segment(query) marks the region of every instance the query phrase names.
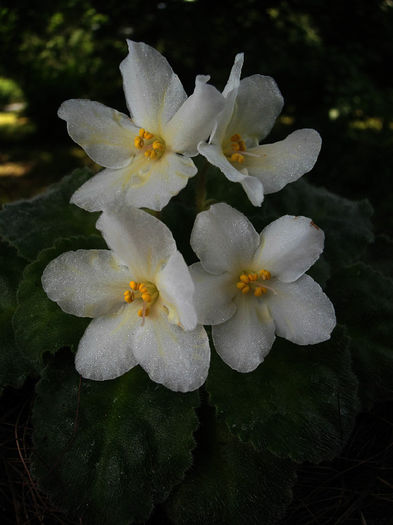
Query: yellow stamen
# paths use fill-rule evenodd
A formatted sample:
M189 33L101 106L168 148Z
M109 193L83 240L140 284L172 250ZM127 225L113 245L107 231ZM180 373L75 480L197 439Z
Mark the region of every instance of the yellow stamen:
M244 283L248 284L249 282L249 277L245 274L241 274L239 278L239 280L243 282Z
M242 140L241 139L238 143L240 151L246 151L246 145L244 141Z
M271 278L271 273L267 270L263 269L259 271L259 275L262 280L270 280Z
M139 285L134 281L130 281L129 285L131 289L136 291L137 290Z
M145 131L144 130L143 137L144 139L148 140L152 138L153 136L153 134L149 132Z
M250 286L247 285L240 291L244 294L248 293L250 290Z
M157 140L153 142L152 146L154 150L163 150L164 148L164 147L163 143Z
M238 134L234 134L234 135L230 137L230 140L234 142L237 142L241 140L241 136Z
M230 158L230 161L233 162L243 163L244 161L244 156L238 153L233 153Z
M246 286L247 286L246 283L242 282L239 282L236 284L237 288L242 289Z
M142 296L142 299L146 302L151 302L152 298L150 294L148 293L142 293L141 298Z
M133 295L130 291L128 291L128 290L124 292L124 298L125 302L130 303L134 300Z
M148 308L144 309L143 308L138 310L138 316L140 317L144 317L149 315L150 310Z
M136 136L134 139L134 144L137 149L142 149L144 145L144 141L143 140L140 136Z
M143 128L140 128L139 132L139 136L143 138L145 131Z
M143 283L141 283L138 288L141 293L144 293L148 291L146 287Z
M258 275L255 273L252 273L248 274L248 277L250 281L256 281L258 279Z
M267 293L267 288L263 287L264 286L260 286L254 290L254 295L257 297L263 296L262 295Z
M237 142L233 142L231 145L232 150L235 151L239 151L240 149L240 144Z

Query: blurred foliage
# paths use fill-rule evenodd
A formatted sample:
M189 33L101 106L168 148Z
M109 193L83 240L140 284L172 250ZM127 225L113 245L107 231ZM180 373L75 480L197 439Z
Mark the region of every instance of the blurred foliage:
M19 102L23 100L23 95L22 91L16 82L8 78L0 77L0 108L4 106L13 102Z

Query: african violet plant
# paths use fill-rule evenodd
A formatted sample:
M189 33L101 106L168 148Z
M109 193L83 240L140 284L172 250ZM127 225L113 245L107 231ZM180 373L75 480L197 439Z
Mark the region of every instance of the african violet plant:
M129 523L146 521L157 503L170 523L252 523L275 523L285 514L300 461L318 462L337 456L349 436L357 413L391 392L392 357L387 343L387 306L393 282L359 260L373 257L366 246L373 241L368 202L351 202L298 179L314 167L322 143L318 133L310 129L297 130L279 143L259 145L270 131L283 106L282 95L271 77L256 75L240 80L244 55L238 54L223 93L208 84L209 76L196 76L195 91L189 98L165 58L148 45L129 41L129 54L120 66L130 117L90 100L69 100L60 105L59 116L66 121L69 134L103 170L92 177L88 170L77 170L38 198L5 206L0 215L2 290L2 383L19 386L28 375L40 375L33 413L34 436L33 475L63 509L87 523ZM226 181L241 183L245 194ZM324 231L327 235L327 249L323 256ZM350 307L355 297L362 310ZM362 318L374 319L366 328Z

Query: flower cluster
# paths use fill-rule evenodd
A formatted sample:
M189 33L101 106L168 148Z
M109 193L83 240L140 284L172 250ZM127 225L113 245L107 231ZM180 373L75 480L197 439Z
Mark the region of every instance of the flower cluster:
M198 171L192 159L199 153L233 182L240 182L253 206L261 206L265 194L276 192L313 168L318 156L322 139L313 129L297 130L279 143L259 145L271 129L283 106L281 93L272 78L257 74L240 80L244 55L237 55L227 83L222 93L208 83L209 76L196 76L194 93L187 97L180 80L162 55L146 44L128 41L129 53L120 66L130 117L97 102L73 99L62 103L58 115L66 121L69 134L103 170L74 192L71 202L86 210L102 212L97 224L108 246L109 250L80 250L62 254L47 266L41 279L46 294L67 313L92 319L79 344L75 360L76 368L83 377L96 380L113 379L140 364L153 380L173 390L185 392L199 388L207 377L210 358L209 340L202 325L212 325L213 344L221 358L236 371L249 372L259 365L272 347L276 334L300 345L314 344L328 339L335 325L334 307L318 284L305 273L323 252L324 234L309 218L286 215L267 226L259 235L245 216L225 203L217 203L197 215L191 237L191 246L201 261L188 268L167 226L143 208L160 211Z

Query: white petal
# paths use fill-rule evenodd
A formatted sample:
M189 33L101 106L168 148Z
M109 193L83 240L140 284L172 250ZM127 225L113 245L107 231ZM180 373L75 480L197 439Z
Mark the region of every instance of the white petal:
M308 270L315 262L319 257L323 250L324 244L324 232L307 217L285 215L268 225L261 233L261 240L260 245L255 254L254 261L254 269L265 269L270 271L274 276L285 282L291 282L296 280Z
M134 354L139 363L146 371L152 380L165 386L171 390L185 392L197 389L204 383L207 376L210 359L210 349L207 334L201 326L192 331L184 331L179 327L168 322L166 314L158 309L153 309L152 316L145 317L145 323L137 329L134 339Z
M205 271L200 263L195 263L190 268L190 272L195 286L194 301L199 323L206 325L213 325L225 322L234 315L236 308L233 298L237 295L239 291L236 287L236 281L233 275L226 272L220 275L213 275Z
M262 184L259 179L245 174L237 170L227 159L223 153L221 146L212 144L200 143L198 146L198 151L212 164L220 169L231 182L239 182L242 186L252 204L255 206L260 206L263 200L264 193Z
M167 123L180 107L187 97L179 78L173 71L166 59L155 49L144 43L127 40L130 54L119 64L123 79L124 90L128 106L133 119L137 124L152 133L160 135L161 127Z
M198 214L195 221L191 236L191 246L201 261L202 265L209 273L218 274L228 271L232 273L244 271L251 261L259 242L259 237L250 221L241 213L225 203L220 203L211 206L208 210Z
M79 188L75 191L70 200L70 202L90 212L103 210L109 206L119 205L124 202L126 194L125 185L129 178L127 175L131 168L132 164L126 168L113 170L111 169L105 169L93 176L88 180Z
M332 331L336 324L335 312L332 303L319 286L309 275L304 275L294 283L282 283L278 281L272 283L277 295L270 294L267 299L269 308L276 325L276 334L300 345L306 345L319 343L329 339Z
M154 281L155 275L166 263L169 258L176 250L176 244L170 231L166 225L148 213L133 207L121 206L106 209L97 222L96 226L102 233L107 244L124 263L129 267L132 279L136 281L147 280Z
M274 323L265 305L261 304L255 297L240 296L237 302L237 310L233 317L224 323L212 327L212 332L214 344L217 352L220 356L231 368L244 373L254 370L264 359L269 352L272 345L275 339L274 331L275 331Z
M49 298L57 303L63 311L81 317L98 317L118 308L124 303L123 293L128 288L129 272L127 268L119 262L109 250L78 250L64 253L49 263L42 275L42 285Z
M266 76L258 75L254 75L241 80L237 95L233 116L231 121L228 126L227 135L229 137L235 134L239 134L244 138L253 138L256 144L262 139L266 137L271 130L277 117L280 113L282 109L284 101L276 83L273 78Z
M127 116L100 103L88 100L73 99L63 102L58 111L58 116L67 122L68 133L75 142L80 145L93 160L102 166L112 168L120 168L128 165L132 157L135 153L134 138L138 133L138 129Z
M172 150L178 152L186 152L190 155L196 155L198 143L208 138L212 130L215 119L224 106L224 99L217 89L207 83L209 76L197 76L196 80L194 93L187 99L169 122L165 129L163 136L164 140L169 144Z
M137 305L132 303L121 307L118 311L111 315L96 318L89 325L80 341L75 359L75 365L78 372L85 378L99 381L117 378L138 364L132 352L132 333L140 323L140 318L137 314Z
M243 65L244 61L244 53L238 53L235 57L234 63L231 70L227 83L223 91L223 95L226 97L232 90L239 88L240 82L240 78Z
M189 178L194 176L197 172L197 168L191 159L172 153L167 152L159 161L146 161L137 173L131 166L130 168L135 174L130 177L125 198L128 205L139 207L146 207L158 211L164 208L168 203L170 199L186 186Z
M302 129L291 133L285 140L272 144L262 145L249 150L250 155L245 156L244 166L247 168L248 172L261 180L266 194L276 192L283 188L288 183L293 182L312 169L318 157L321 146L321 137L317 131L310 129Z
M175 324L180 324L184 330L194 330L197 324L197 317L195 308L193 302L194 285L190 273L182 255L177 250L169 259L164 268L157 273L156 280L156 285L159 291L162 302L168 310L168 321Z

